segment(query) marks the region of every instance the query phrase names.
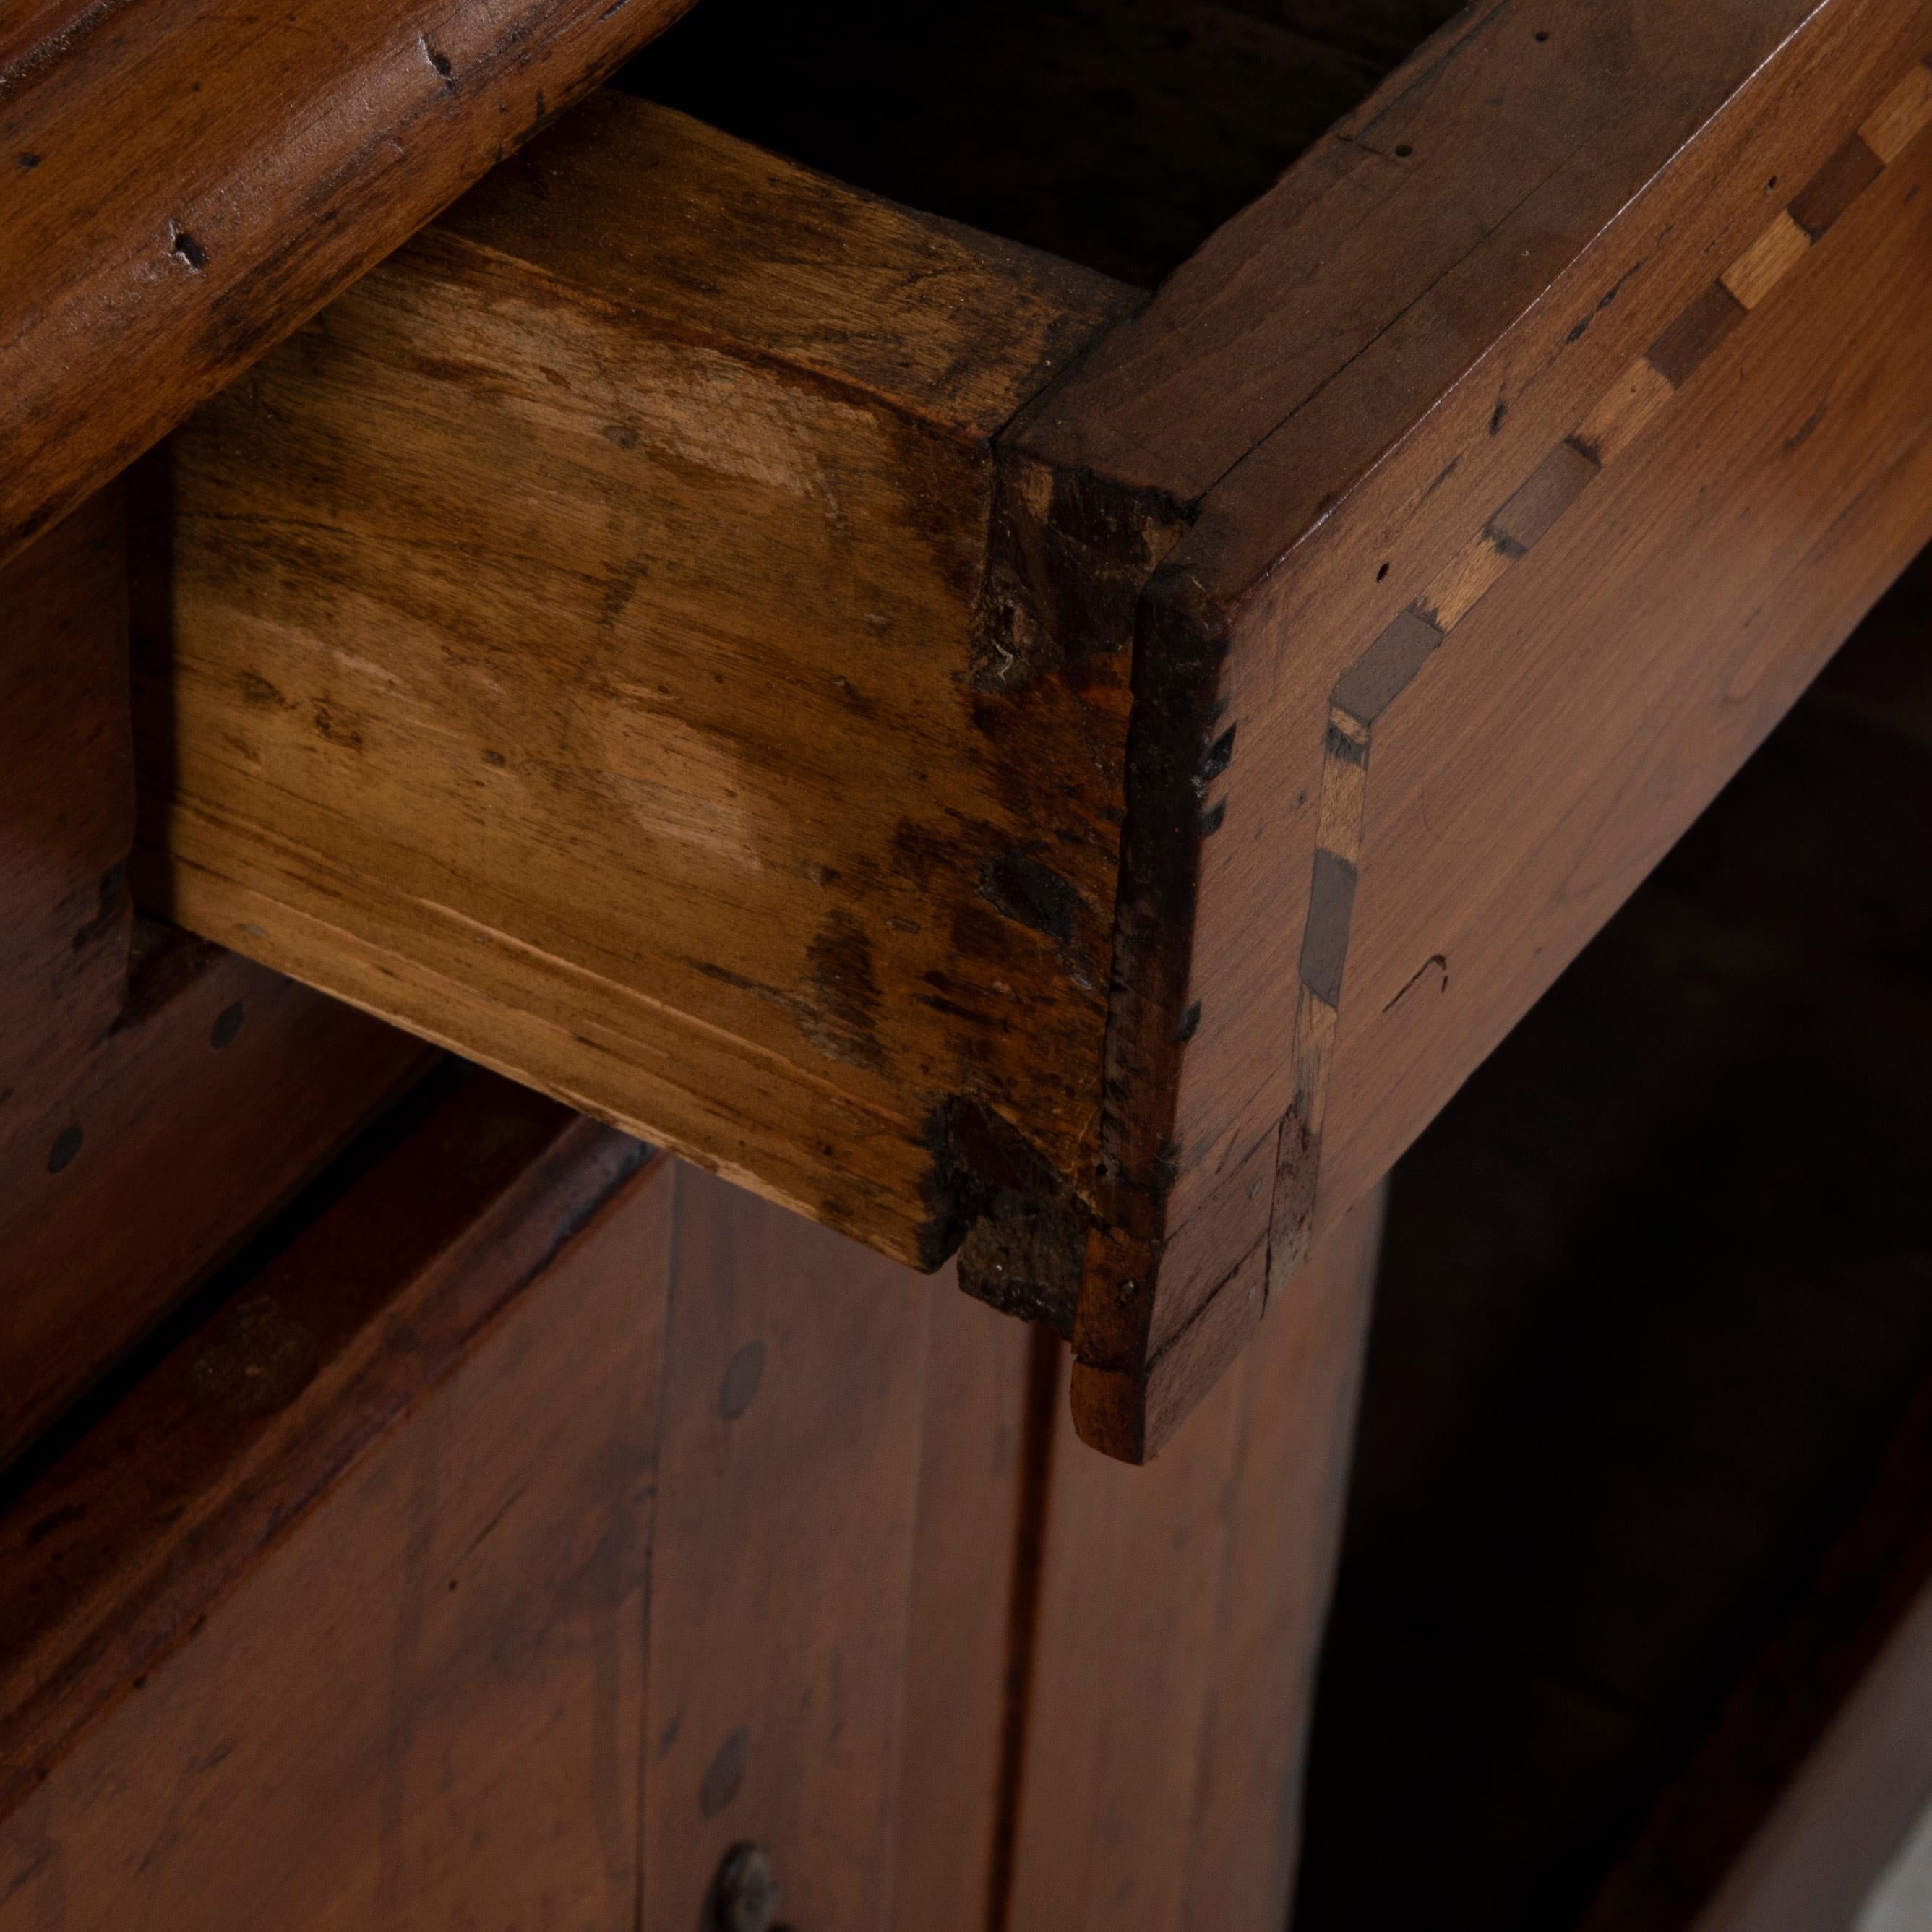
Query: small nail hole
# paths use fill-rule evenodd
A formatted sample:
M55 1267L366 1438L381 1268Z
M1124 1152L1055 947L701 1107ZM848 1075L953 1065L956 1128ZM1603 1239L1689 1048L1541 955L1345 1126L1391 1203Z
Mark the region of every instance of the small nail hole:
M47 1159L46 1167L49 1173L57 1174L70 1165L80 1152L84 1141L83 1130L76 1124L70 1125L60 1133L53 1143Z
M1384 581L1390 573L1390 564L1385 561L1380 567L1376 575L1376 581L1379 583Z
M1396 145L1393 151L1397 158L1407 158L1413 155L1414 149L1409 143L1403 142Z
M1547 44L1551 36L1547 30L1538 30L1534 35L1534 40L1539 44Z

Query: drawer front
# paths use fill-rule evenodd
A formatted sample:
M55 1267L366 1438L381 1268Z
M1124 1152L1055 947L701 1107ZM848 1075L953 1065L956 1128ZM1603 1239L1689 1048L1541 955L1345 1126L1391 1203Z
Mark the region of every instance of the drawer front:
M956 1247L973 1291L1072 1334L1082 1430L1112 1454L1152 1454L1234 1356L1322 1232L1358 1199L1727 776L1927 533L1926 392L1911 345L1923 268L1932 11L1918 0L1831 0L1691 10L1495 1L1461 17L1142 302L1105 278L850 190L660 110L605 98L510 168L194 420L159 464L166 595L140 637L146 900L193 928L668 1144L896 1256L930 1268Z
M1107 1090L1102 1163L1103 1198L1082 1283L1076 1400L1090 1438L1132 1454L1157 1444L1285 1291L1313 1239L1372 1183L1696 814L1932 531L1932 386L1924 380L1932 9L1851 1L1666 20L1642 10L1482 9L1210 248L1042 409L1025 440L1038 455L1117 466L1124 488L1207 494L1143 600ZM1560 113L1534 65L1568 43ZM1528 64L1533 85L1483 91ZM1340 304L1324 351L1324 286Z

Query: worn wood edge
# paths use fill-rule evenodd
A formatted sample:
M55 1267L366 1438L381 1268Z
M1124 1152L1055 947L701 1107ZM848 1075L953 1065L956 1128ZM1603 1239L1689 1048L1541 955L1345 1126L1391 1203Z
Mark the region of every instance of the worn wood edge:
M959 676L990 704L1023 705L1027 686L1065 671L1084 645L1048 650L1040 624L1016 648L1012 610L1042 572L1074 596L1077 567L999 545L1006 488L992 467L992 434L1106 328L1142 304L1144 296L1108 278L853 189L658 105L607 91L485 180L398 255L398 272L514 277L602 319L637 318L654 338L711 347L967 449L988 465L994 502L971 511L988 562L962 610L971 626L971 662ZM1041 1276L1034 1255L1052 1249L1054 1282L1071 1298L1063 1257L1079 1235L1064 1174L1085 1161L1045 1158L979 1083L964 1054L956 1082L936 1081L908 1108L842 1086L753 1041L744 1050L752 1083L780 1088L760 1118L829 1103L842 1113L856 1157L849 1174L801 1157L774 1164L706 1114L703 1069L720 1070L736 1037L729 1028L625 990L644 1036L674 1033L700 1073L659 1107L622 1091L625 1040L608 1027L578 1029L585 1063L573 1079L563 1035L533 1047L548 1091L926 1270L939 1267L976 1226L998 1223L976 1246L997 1250L987 1298L1016 1307L1012 1275ZM146 903L234 948L514 1077L538 1077L518 1053L492 1054L448 1013L460 986L411 985L406 908L296 843L239 859L149 786L136 873ZM434 906L457 951L474 947L495 1009L532 1039L542 1032L509 986L544 966L514 936L466 929ZM1102 1028L1097 980L1114 873L1108 851L1102 890L1083 880L1078 950L1088 976L1066 969L1091 1003L1095 1064ZM590 1012L594 962L554 962L559 1004ZM1039 909L988 884L982 867L976 895L1007 918L1055 938ZM1103 769L1112 752L1096 740L1112 720L1104 693L1072 758ZM853 327L871 307L913 316L908 339ZM1005 1214L1018 1176L1055 1197L1048 1213ZM297 926L347 955L320 971L292 933ZM748 246L715 262L720 206ZM677 1058L656 1041L629 1058L667 1067ZM166 498L160 458L136 469ZM902 250L921 268L902 290ZM166 818L174 851L154 831ZM312 884L295 904L283 891Z
M662 1069L667 1102L643 1118L625 1097L626 1042L594 1036L536 1013L518 991L527 950L509 939L476 948L476 960L491 970L464 982L418 971L406 976L393 963L411 956L395 942L403 914L350 925L326 921L277 890L274 877L246 875L199 849L190 819L176 808L167 845L137 844L131 870L138 898L182 924L421 1038L517 1081L534 1081L574 1109L688 1159L710 1172L927 1272L944 1264L978 1168L994 1162L999 1149L982 1150L966 1123L950 1114L920 1127L872 1113L862 1102L769 1054L756 1057L770 1112L838 1104L849 1113L849 1143L855 1148L911 1147L931 1163L933 1181L918 1199L898 1201L890 1168L844 1169L844 1194L828 1198L814 1168L788 1169L760 1156L741 1128L710 1116L706 1067L744 1056L743 1042L676 1010L626 994L639 1018L630 1051L644 1042ZM485 1005L522 1044L516 1054L490 1053L451 1016L466 1002ZM542 973L552 990L596 976L545 957ZM326 873L326 855L309 854L306 859ZM970 1160L955 1150L962 1138L973 1148Z
M1128 1414L1132 1404L1172 1401L1156 1388L1156 1366L1179 1337L1154 1344L1156 1310L1148 1288L1170 1238L1162 1201L1172 1179L1180 1057L1198 1016L1186 1002L1204 843L1220 826L1221 807L1206 796L1234 754L1216 687L1229 634L1243 611L1298 548L1318 538L1334 502L1325 500L1313 520L1270 547L1264 566L1229 545L1222 500L1242 487L1244 466L1262 455L1259 443L1204 498L1173 505L1184 534L1145 580L1136 622L1134 731L1153 731L1163 718L1173 742L1131 760L1108 1036L1107 1112L1102 1120L1102 1185L1119 1209L1095 1224L1078 1293L1076 1406L1086 1438L1105 1451L1140 1460L1157 1449L1166 1431ZM1268 1296L1283 1291L1305 1258L1318 1135L1291 1115L1279 1124L1270 1231L1184 1312L1180 1327L1190 1346L1170 1360L1170 1376L1186 1360L1205 1374L1192 1400L1238 1354L1244 1324L1225 1316L1195 1334L1204 1313L1268 1250ZM1440 387L1445 396L1542 310L1546 295L1595 250L1644 194L1701 144L1717 138L1774 55L1742 76L1669 157L1576 245L1564 270L1538 288L1501 334L1473 352ZM1916 110L1904 140L1894 104L1918 80L1916 69L1870 116L1861 140L1893 139L1887 164L1925 123ZM1391 434L1373 460L1347 485L1351 494L1401 454L1406 431ZM1025 447L1070 386L1058 384L1016 429ZM1787 250L1757 299L1803 257ZM1832 0L1822 0L1778 45L1787 47ZM1600 468L1597 452L1578 446L1579 468ZM1699 359L1725 332L1700 332ZM1142 691L1160 693L1144 714ZM1242 568L1231 576L1224 566L1232 555Z
M0 1500L0 1815L31 1796L58 1760L188 1641L262 1553L288 1537L368 1450L403 1420L638 1171L661 1172L648 1150L529 1091L476 1074L417 1123L406 1138L249 1279L231 1285L108 1401L8 1478ZM144 1459L130 1484L128 1444L166 1445Z
M1099 336L1144 308L1144 292L1040 250L897 202L640 96L604 87L476 184L436 218L434 232L498 251L583 292L648 318L652 332L700 342L806 374L958 438L982 443L1000 432L1055 376L1090 352ZM918 269L896 271L891 295L895 317L921 316L926 326L902 327L890 346L869 332L796 330L788 297L773 302L768 290L775 280L795 284L805 304L826 303L820 284L831 277L865 296L884 255L881 237L919 260ZM560 193L591 206L619 192L628 204L624 232L605 231L592 253L560 236L546 204ZM716 252L732 238L709 218L721 183L728 185L730 213L788 240L780 258L744 265ZM1010 326L991 342L974 324L976 304L1000 301Z
M459 192L599 83L692 3L690 0L514 0L506 19L465 22L422 14L423 32L398 21L384 45L350 47L316 6L313 22L292 10L266 30L266 62L302 70L310 139L290 144L284 94L270 85L249 89L245 110L212 126L207 154L190 150L182 164L183 210L204 236L152 218L153 181L138 168L105 204L88 185L80 208L54 206L55 232L91 248L86 226L108 213L122 221L124 267L103 287L89 285L90 262L44 251L46 280L25 286L26 324L58 330L58 352L34 359L22 342L14 351L28 373L0 412L0 435L15 452L0 489L0 561L60 519L399 244ZM50 194L65 171L52 164L82 123L64 94L74 80L100 109L85 138L112 146L116 130L167 124L169 103L188 116L184 76L159 59L137 68L136 85L116 64L132 6L44 9L34 41L16 32L5 44L12 62L0 76L0 118L20 165L7 168L16 191ZM162 24L170 60L212 57L229 17L216 10L184 29ZM289 220L276 192L250 192L270 185L300 196L300 218ZM473 57L462 42L479 26L493 39ZM184 185L214 166L219 185ZM316 72L316 48L328 47L334 62ZM404 154L414 148L406 171L380 165ZM82 399L92 418L76 433ZM140 4L159 23L158 0Z

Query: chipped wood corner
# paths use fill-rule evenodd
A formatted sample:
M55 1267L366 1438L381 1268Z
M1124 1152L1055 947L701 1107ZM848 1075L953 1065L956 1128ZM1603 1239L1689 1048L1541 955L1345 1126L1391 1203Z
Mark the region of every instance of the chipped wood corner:
M1027 427L1051 406L1051 388L1035 400L998 446L985 586L975 614L974 681L983 690L1006 695L1049 681L1104 702L1112 734L1103 748L1090 740L1088 755L1108 773L1102 810L1118 868L1122 839L1132 837L1125 808L1134 724L1144 714L1137 679L1136 616L1150 580L1191 525L1192 511L1156 492L1040 458L1027 447ZM958 1279L965 1291L1008 1312L1046 1322L1073 1339L1094 1232L1113 1213L1105 1184L1107 1108L1101 1088L1102 1036L1096 1031L1084 1137L1078 1162L1070 1167L1043 1161L1012 1126L962 1100L934 1122L940 1176L953 1177L962 1233ZM982 892L1004 910L1040 925L1054 874L1039 859L990 868ZM1120 958L1118 891L1101 910L1112 951L1065 963L1083 988L1108 998Z

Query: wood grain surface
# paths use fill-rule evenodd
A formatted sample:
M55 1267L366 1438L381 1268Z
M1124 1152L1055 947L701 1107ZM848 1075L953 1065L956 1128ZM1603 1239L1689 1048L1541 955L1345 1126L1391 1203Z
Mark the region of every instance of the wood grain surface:
M92 494L206 397L224 385L682 10L681 0L432 0L400 8L370 0L314 0L256 15L202 0L137 0L94 6L40 0L0 25L0 198L13 268L0 292L0 338L8 343L8 379L0 404L0 557Z
M1660 10L1639 0L1490 0L1452 23L1176 270L1150 304L1067 265L878 202L654 107L598 101L196 417L166 458L175 536L164 619L142 632L146 902L208 934L668 1144L895 1257L930 1268L956 1247L973 1291L1073 1334L1073 1400L1089 1442L1137 1461L1170 1438L1312 1250L1685 827L1932 529L1922 358L1932 10L1922 0L1790 0ZM842 146L912 180L910 93L886 133ZM1141 73L1144 21L1089 51ZM1381 14L1357 22L1364 76L1386 66ZM1348 34L1320 8L1288 27L1332 49Z
M134 1900L153 1928L568 1923L619 1931L708 1923L727 1853L748 1842L765 1853L789 1923L984 1927L1000 1866L1016 1578L1038 1468L1026 1330L976 1303L492 1076L448 1072L427 1086L0 1486L0 1927L118 1924Z
M1126 692L1106 674L1022 676L983 608L994 430L1130 296L1103 280L849 191L668 112L610 94L557 130L198 416L164 452L174 544L137 645L147 824L143 896L166 916L679 1150L900 1258L934 1267L1011 1178L1078 1174L1091 1156Z
M121 496L107 491L0 569L0 1466L10 1460L427 1062L419 1043L238 958L134 919L125 875L134 836L134 774L127 674L128 595Z
M667 1246L668 1172L625 1182L641 1156L635 1144L500 1083L476 1081L438 1110L26 1484L10 1494L0 1537L0 1924L74 1928L124 1923L133 1902L151 1927L404 1926L488 1913L504 1923L626 1924L634 1901L642 1599Z
M1047 1498L1037 1646L1028 1690L1029 1724L1018 1790L1011 1932L1276 1932L1286 1923L1300 1826L1301 1765L1319 1648L1334 1575L1383 1209L1379 1195L1360 1204L1308 1266L1306 1294L1275 1313L1189 1429L1151 1471L1131 1472L1089 1454L1062 1418Z
M1638 8L1529 9L1478 8L1213 243L1037 410L1019 441L1030 461L1100 466L1121 502L1196 506L1140 602L1124 883L1116 933L1100 1204L1082 1286L1074 1398L1088 1438L1129 1456L1150 1454L1232 1356L1324 1227L1377 1178L1716 790L1928 535L1928 406L1911 320L1924 308L1927 8L1897 0L1636 17ZM1334 297L1288 297L1317 260ZM1521 71L1533 84L1484 90L1476 77ZM1282 330L1320 319L1299 359Z

